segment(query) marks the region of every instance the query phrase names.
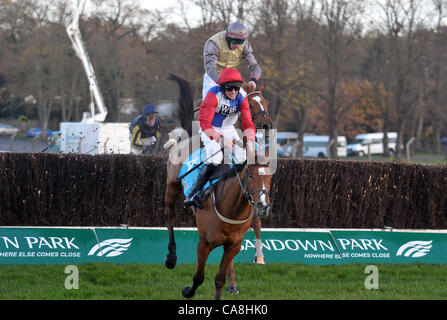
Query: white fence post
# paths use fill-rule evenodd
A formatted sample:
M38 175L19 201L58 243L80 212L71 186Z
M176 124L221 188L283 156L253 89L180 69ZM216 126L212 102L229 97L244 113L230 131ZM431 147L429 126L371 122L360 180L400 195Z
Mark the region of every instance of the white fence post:
M414 142L415 138L416 137L412 137L406 144L406 153L407 161L409 164L410 160L410 147L413 142Z

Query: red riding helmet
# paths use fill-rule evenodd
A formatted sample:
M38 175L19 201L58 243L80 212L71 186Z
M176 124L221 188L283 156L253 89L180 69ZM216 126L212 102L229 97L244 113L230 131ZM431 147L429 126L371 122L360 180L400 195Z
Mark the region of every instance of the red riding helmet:
M224 68L221 72L219 76L218 83L219 85L226 84L236 85L240 87L242 85L243 81L240 73L237 69L231 68Z

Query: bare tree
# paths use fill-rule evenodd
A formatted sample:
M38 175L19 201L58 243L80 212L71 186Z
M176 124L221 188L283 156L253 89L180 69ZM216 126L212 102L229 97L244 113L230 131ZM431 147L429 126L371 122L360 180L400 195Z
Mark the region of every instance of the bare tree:
M360 35L361 25L359 21L363 8L363 1L358 1L354 2L343 0L319 0L316 6L316 13L315 20L318 21L321 27L320 31L317 35L322 56L322 62L320 72L322 86L318 87L314 86L313 89L322 101L324 105L328 130L328 134L331 140L336 138L338 134L337 128L338 124L344 115L356 102L346 104L346 100L342 98L342 93L340 87L342 80L346 79L354 66L355 59L351 51L356 38ZM336 143L331 147L331 154L336 155Z
M381 124L381 131L384 132L384 138L383 142L384 146L384 156L389 156L388 139L393 112L391 96L387 92L387 88L391 87L392 71L390 67L390 62L386 53L387 47L387 41L386 37L383 33L374 31L365 37L367 55L362 68L363 75L367 81L371 84L372 88L370 98L380 112Z
M153 12L140 8L136 1L130 0L96 0L94 15L81 22L81 28L86 48L92 61L108 112L108 119L112 121L118 121L120 117L121 102L123 98L129 98L140 101L147 101L151 90L151 81L141 82L140 79L144 79L149 71L150 63L150 43L157 38L156 34L164 24L164 20L160 12ZM145 52L140 49L145 48Z
M270 96L272 101L270 111L276 127L278 126L279 116L279 112L282 108L284 92L288 89L284 87L284 82L287 78L286 74L292 62L285 57L289 49L287 40L288 28L290 25L292 12L289 1L285 0L264 0L257 6L257 22L262 39L258 44L262 46L263 76L266 82L266 89Z
M379 2L384 17L382 26L383 30L387 37L387 58L390 62L389 67L391 71L390 78L390 85L387 89L390 95L391 105L397 115L398 146L402 146L404 141L404 135L405 129L412 114L419 98L420 92L418 85L416 70L416 66L423 53L422 48L425 46L419 42L424 40L415 36L418 26L422 24L421 18L419 17L421 1L411 0L407 1L401 0L385 0L383 3ZM400 159L402 148L397 147L396 157Z
M444 75L447 70L446 69L447 56L445 52L444 44L445 34L445 27L442 20L447 16L446 3L444 0L432 0L435 10L435 18L434 36L431 43L430 50L431 55L429 59L432 63L427 68L430 83L433 89L428 98L428 116L433 124L433 131L436 154L441 152L441 144L440 140L442 131L445 127L445 123L446 119L445 114L447 94L445 89L447 85L447 79Z
M54 99L58 94L57 89L53 86L56 75L56 71L55 64L52 64L52 59L51 32L42 28L37 32L33 33L23 44L27 49L22 52L21 59L22 63L21 68L27 74L23 79L25 92L34 96L36 100L36 105L38 113L39 122L43 129L47 129L49 122L51 113L53 109Z
M317 80L314 64L314 53L316 48L317 42L315 34L319 27L313 19L315 7L315 1L299 0L295 0L290 3L292 10L293 21L294 26L293 30L288 36L287 42L290 44L289 49L288 59L290 63L287 68L289 72L286 80L284 80L287 89L286 94L288 107L292 110L294 129L298 135L297 143L292 148L292 153L298 157L302 156L303 150L303 138L309 119L308 115L311 107L317 103L317 97L313 90L309 89ZM283 111L281 115L286 115Z
M206 26L212 23L215 23L226 26L233 22L237 20L238 21L244 23L250 18L251 12L255 2L254 0L224 0L220 1L208 0L192 0L192 3L196 6L201 9L201 25Z
M52 27L49 23L49 1L20 0L16 2L7 4L2 3L3 7L10 16L1 16L7 26L4 30L10 35L6 37L10 44L8 48L7 57L8 64L5 69L9 76L14 81L9 81L8 85L10 90L19 96L23 98L30 96L34 97L40 124L44 130L48 127L51 112L53 108L55 93L54 87L52 87L54 72L54 66L50 61L53 54L52 45L54 42L52 38ZM19 17L18 21L12 22L13 17Z
M6 43L17 43L25 35L32 30L35 24L29 14L30 9L27 6L28 0L18 0L14 2L10 1L0 1L0 31Z

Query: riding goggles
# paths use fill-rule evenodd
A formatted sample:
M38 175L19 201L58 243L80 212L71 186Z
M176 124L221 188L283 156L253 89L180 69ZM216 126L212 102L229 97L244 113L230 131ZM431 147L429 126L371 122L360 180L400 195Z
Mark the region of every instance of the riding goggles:
M245 40L241 39L238 39L230 38L230 43L235 44L242 44L246 41Z
M239 92L240 88L240 86L232 85L225 85L224 83L223 87L225 91L231 91L236 90L234 91Z

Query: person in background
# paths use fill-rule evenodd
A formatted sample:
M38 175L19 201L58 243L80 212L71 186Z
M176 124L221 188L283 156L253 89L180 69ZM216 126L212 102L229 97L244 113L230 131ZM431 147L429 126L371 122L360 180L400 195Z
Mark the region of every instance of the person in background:
M203 78L202 97L204 100L209 89L216 86L222 69L227 68L234 68L238 67L243 58L246 62L250 73L250 79L247 83L251 86L252 90L256 89L258 79L261 75L261 68L255 59L251 45L248 39L248 31L245 25L238 22L234 22L228 26L226 30L220 32L214 35L206 41L204 48L204 63L205 73ZM245 92L241 87L241 94L245 97Z
M157 116L157 112L155 106L151 104L146 104L143 108L142 114L136 117L129 126L130 132L131 149L133 154L142 154L146 152L148 148L156 142L160 135L160 131L159 120Z

